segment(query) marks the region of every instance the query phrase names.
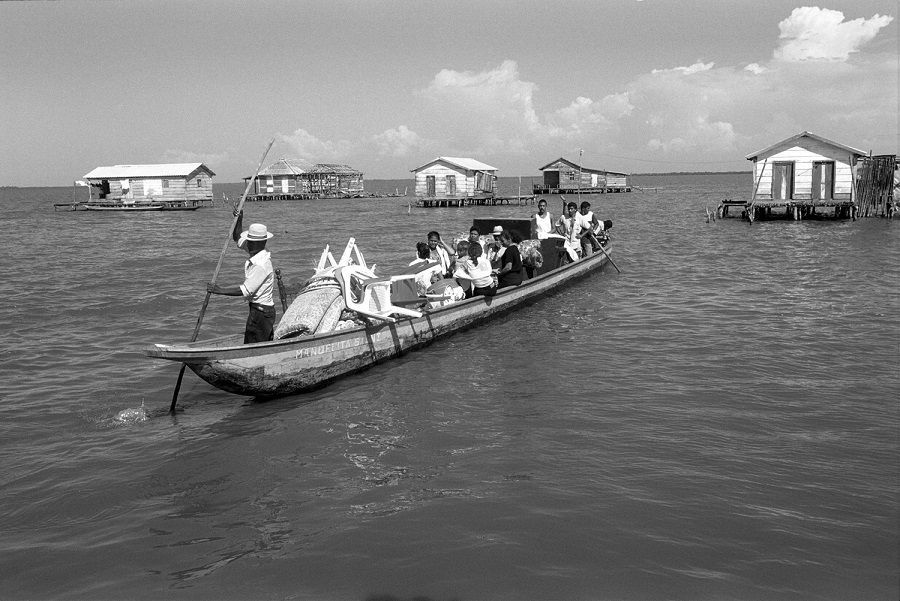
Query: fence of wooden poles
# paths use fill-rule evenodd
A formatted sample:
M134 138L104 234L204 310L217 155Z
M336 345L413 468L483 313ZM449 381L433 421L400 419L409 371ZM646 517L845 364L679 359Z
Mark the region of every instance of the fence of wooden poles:
M860 217L878 216L885 217L892 217L897 207L894 198L894 175L896 167L896 155L879 155L862 157L857 164L857 173L856 192L857 214Z

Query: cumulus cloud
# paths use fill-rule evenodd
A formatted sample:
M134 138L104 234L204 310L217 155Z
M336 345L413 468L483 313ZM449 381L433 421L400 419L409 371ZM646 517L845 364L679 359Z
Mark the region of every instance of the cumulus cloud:
M210 165L225 163L229 162L230 157L228 152L216 153L201 153L177 149L166 149L163 154L163 160L167 163L190 163L201 162Z
M768 69L762 66L757 63L752 63L745 66L744 70L752 73L758 75L765 73Z
M533 82L523 81L519 76L517 62L507 59L496 68L478 72L444 69L437 73L428 86L416 94L429 105L429 127L439 139L462 151L481 154L524 149L539 125L539 119L533 106L533 95L537 87Z
M681 66L668 69L655 69L650 72L654 74L671 72L678 73L685 75L691 75L693 74L711 70L714 66L714 62L704 63L699 61L689 66Z
M774 52L775 59L789 62L811 60L847 60L851 53L857 52L861 46L873 39L881 29L892 21L894 17L875 15L869 19L860 18L850 21L844 21L844 14L840 11L811 7L801 7L793 10L790 16L779 23L781 42Z
M388 129L381 133L374 136L372 140L379 154L384 156L401 157L408 156L414 151L420 148L424 144L424 140L415 132L411 130L405 125L401 125L396 128Z
M633 77L629 82L599 99L580 94L561 107L539 114L535 109L536 84L521 77L517 63L510 61L481 72L442 70L420 95L433 103L442 127L439 139L450 147L445 152L477 155L501 150L504 156L572 155L584 147L586 156L618 156L624 163L595 158L609 168L633 169L647 163L674 168L687 163L716 169L742 167L744 154L804 129L863 148L873 143L860 138L860 132L896 132L898 67L895 53L869 54L857 61L852 57L893 18L877 16L845 22L842 12L814 8L794 10L781 24L781 41L773 39L774 59L733 66L719 66L713 61L698 60L689 65L655 69ZM896 143L888 138L881 145Z
M344 161L355 145L347 140L329 141L320 139L300 127L291 134L279 134L278 140L287 144L293 152L294 157L308 160L312 162Z
M690 65L656 69L635 75L626 83L595 99L583 93L541 112L536 108L537 84L522 76L517 63L510 59L478 71L442 69L410 101L410 112L419 118L353 142L321 140L303 129L282 137L303 158L319 162L329 159L404 168L436 155L471 156L499 166L505 174L526 173L535 169L534 160L561 155L575 158L583 147L585 164L623 171L699 168L721 169L744 168L744 154L800 131L809 130L856 147L882 147L884 152L893 152L898 124L898 69L896 52L862 54L861 49L893 18L877 16L846 22L840 12L808 7L795 10L781 22L781 40L772 39L773 59L731 66L698 60ZM859 132L887 132L883 141L861 137ZM416 132L428 131L428 139Z

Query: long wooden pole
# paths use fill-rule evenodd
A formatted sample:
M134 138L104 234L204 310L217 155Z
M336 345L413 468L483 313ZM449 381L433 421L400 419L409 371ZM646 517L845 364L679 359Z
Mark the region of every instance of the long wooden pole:
M237 222L250 189L256 179L264 161L269 151L275 140L274 136L268 144L260 160L257 168L253 175L248 182L237 207L234 213L234 217L227 234L225 243L221 252L212 278L211 283L215 283L223 262L227 250L232 240L232 235ZM207 291L191 338L191 342L195 342L198 337L204 315L210 299L211 293ZM178 395L185 370L186 364L182 363L177 380L170 407L170 412L174 413Z
M748 210L748 218L751 225L752 225L755 208L754 206L759 184L763 175L768 160L766 157L763 164L757 179L752 193L750 206Z

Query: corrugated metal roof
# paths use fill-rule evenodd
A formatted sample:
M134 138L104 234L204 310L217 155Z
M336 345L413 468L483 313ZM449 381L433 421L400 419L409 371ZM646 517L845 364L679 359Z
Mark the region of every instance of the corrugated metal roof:
M491 166L471 158L461 157L451 157L441 156L431 161L412 170L413 172L418 171L437 162L443 161L464 169L472 171L497 171L497 168Z
M200 169L206 170L211 176L216 175L202 163L176 163L174 164L115 165L98 167L83 176L87 179L108 179L154 177L185 177Z
M563 162L569 165L573 168L581 169L583 173L595 173L597 174L614 173L599 169L589 168L569 160L563 157L561 157L538 169L541 171L549 170L556 163ZM624 176L628 174L620 174Z
M766 154L778 147L782 145L799 141L802 137L807 137L818 141L847 151L847 152L861 156L865 156L867 152L839 143L835 142L807 131L803 131L796 135L792 136L763 149L745 156L746 160L754 160L761 155Z

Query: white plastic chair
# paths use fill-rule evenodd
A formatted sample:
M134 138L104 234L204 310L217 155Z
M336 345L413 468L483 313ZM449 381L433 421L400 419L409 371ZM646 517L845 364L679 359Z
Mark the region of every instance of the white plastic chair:
M391 302L390 287L393 282L406 279L414 279L417 274L407 274L392 276L376 277L372 271L356 264L336 267L333 274L340 284L345 304L348 309L369 317L386 321L395 321L395 315L417 318L424 315L418 311L395 305Z

